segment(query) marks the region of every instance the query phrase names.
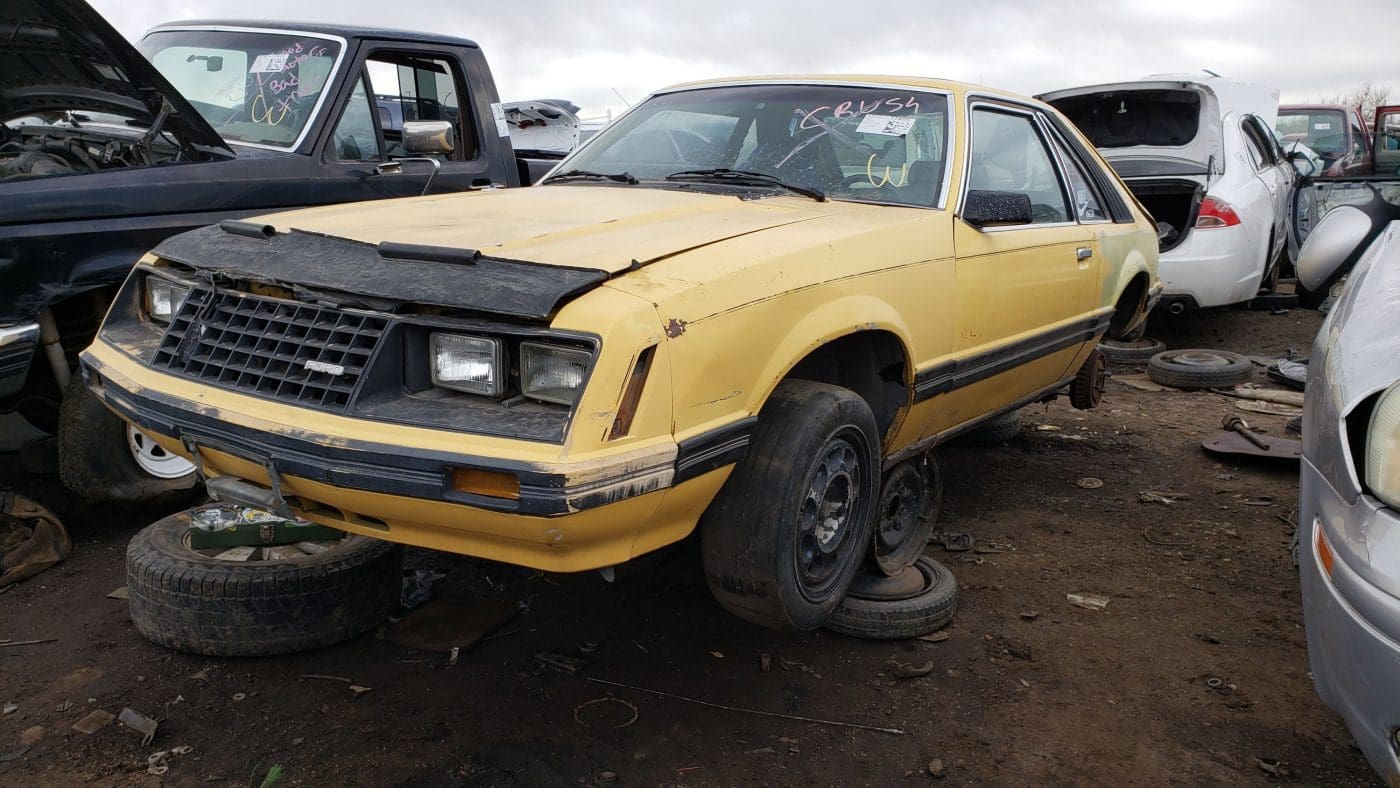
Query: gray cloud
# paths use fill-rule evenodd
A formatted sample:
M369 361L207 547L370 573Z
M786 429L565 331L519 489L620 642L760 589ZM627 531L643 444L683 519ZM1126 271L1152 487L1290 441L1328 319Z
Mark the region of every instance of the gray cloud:
M740 74L812 72L866 72L926 75L979 82L1028 94L1083 84L1134 79L1149 73L1210 69L1227 76L1279 88L1285 100L1306 100L1345 91L1368 79L1400 91L1400 58L1395 57L1395 31L1400 29L1400 3L1371 0L1332 0L1320 14L1315 3L1292 0L1066 0L1052 4L1030 0L990 0L986 2L889 0L782 2L775 0L716 0L686 4L583 0L533 0L523 3L465 3L440 0L387 4L379 0L303 0L295 5L273 0L89 0L126 35L135 39L157 22L196 17L291 19L430 30L475 39L486 51L504 99L565 96L594 112L623 107L614 90L633 102L655 88L677 81Z

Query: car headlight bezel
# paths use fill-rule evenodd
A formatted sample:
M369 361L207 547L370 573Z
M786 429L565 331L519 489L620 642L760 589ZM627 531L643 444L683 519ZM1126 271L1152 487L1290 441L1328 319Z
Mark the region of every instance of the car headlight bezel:
M574 405L587 380L593 354L586 349L536 341L522 341L519 346L519 378L521 395L529 399L568 406ZM551 372L555 374L558 385L549 386L539 385L539 381L548 380ZM552 371L549 367L550 363L556 365Z
M1381 393L1372 409L1367 427L1363 457L1363 475L1366 489L1384 504L1400 511L1400 381Z
M146 317L153 322L164 324L170 323L192 291L192 286L161 276L147 274L142 287L142 305Z
M433 330L428 337L429 373L432 385L439 388L492 398L501 398L506 390L505 344L500 338ZM441 361L442 354L455 353L468 358L474 351L479 364L481 359L486 362L487 373L486 377L447 376Z

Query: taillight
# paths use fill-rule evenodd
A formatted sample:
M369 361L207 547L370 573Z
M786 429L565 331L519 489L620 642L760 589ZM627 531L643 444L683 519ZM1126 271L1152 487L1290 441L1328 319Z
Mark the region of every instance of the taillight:
M1227 202L1212 196L1207 196L1202 202L1195 226L1197 228L1217 228L1235 226L1242 223L1236 211Z

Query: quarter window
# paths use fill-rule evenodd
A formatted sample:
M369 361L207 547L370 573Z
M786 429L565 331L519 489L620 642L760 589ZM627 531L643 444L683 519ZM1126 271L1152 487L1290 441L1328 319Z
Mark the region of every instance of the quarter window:
M1033 223L1052 223L1070 221L1070 216L1063 186L1045 142L1036 129L1031 116L978 107L972 114L969 189L1024 193L1031 199Z
M1056 138L1053 144L1068 176L1070 191L1076 215L1080 221L1088 222L1108 220L1096 189L1078 161L1066 150L1062 141Z

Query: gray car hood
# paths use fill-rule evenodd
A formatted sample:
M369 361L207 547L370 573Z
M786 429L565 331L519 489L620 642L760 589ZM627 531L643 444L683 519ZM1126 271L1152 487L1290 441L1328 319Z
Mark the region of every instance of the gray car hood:
M150 124L168 102L172 111L162 127L190 146L232 154L222 138L129 42L83 0L6 0L0 4L0 122L45 111L80 110L121 114Z

